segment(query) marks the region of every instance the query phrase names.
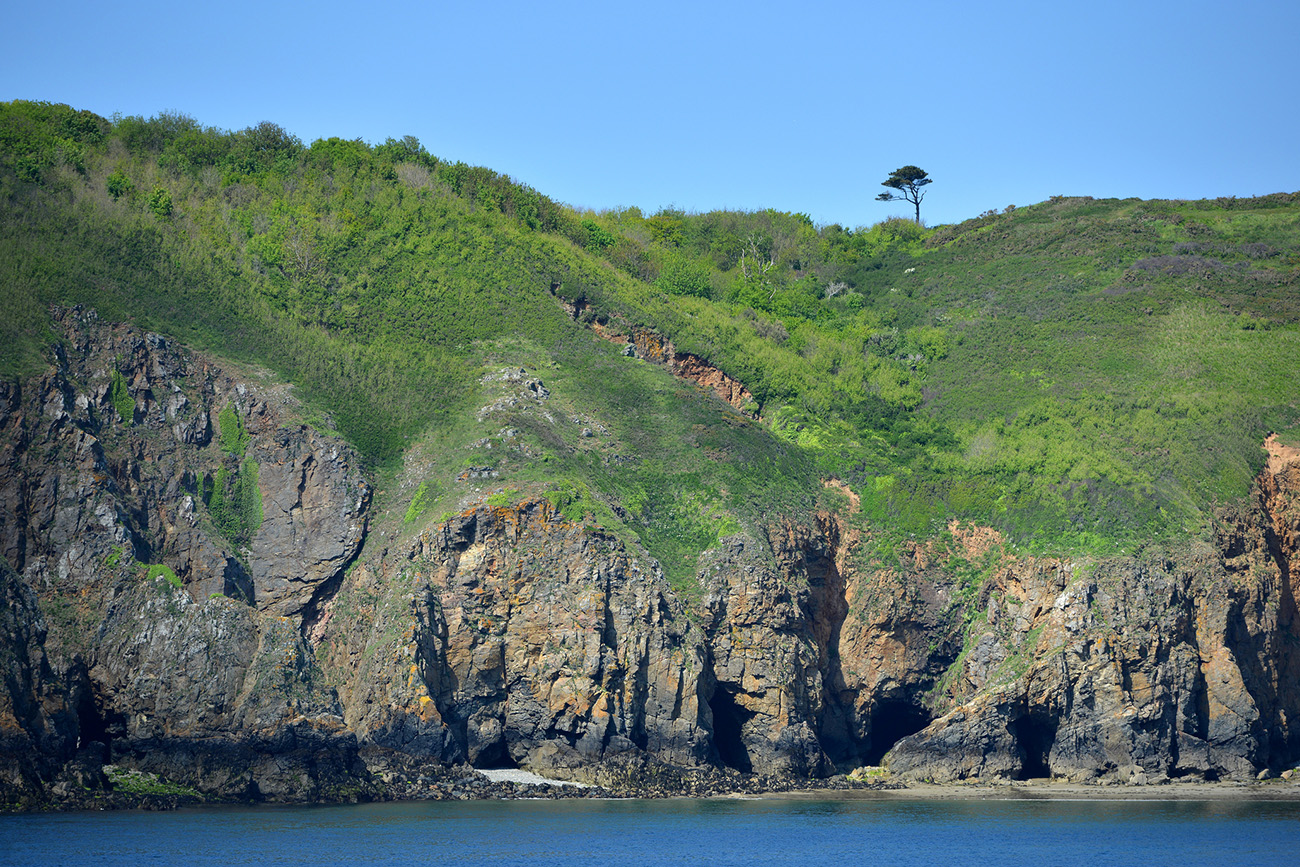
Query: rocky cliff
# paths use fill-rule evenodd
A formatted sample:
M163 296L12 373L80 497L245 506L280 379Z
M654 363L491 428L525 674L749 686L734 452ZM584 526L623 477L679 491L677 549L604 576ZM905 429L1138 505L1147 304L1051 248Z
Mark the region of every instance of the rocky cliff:
M0 383L0 539L5 562L5 677L0 722L7 734L0 762L1 800L36 797L87 749L103 761L157 771L180 784L223 795L298 799L365 790L368 780L333 694L317 684L319 672L299 628L362 544L370 491L349 448L288 419L289 391L233 375L153 334L101 323L89 311L63 310L54 317L63 337L49 372L21 383ZM23 745L39 744L34 758Z
M939 707L950 709L928 727L895 745L888 766L902 776L940 781L994 777L1051 777L1083 781L1108 777L1147 783L1171 778L1246 779L1291 767L1300 756L1300 733L1294 726L1300 706L1300 636L1291 566L1300 518L1300 456L1269 441L1270 461L1257 482L1253 504L1220 512L1215 546L1190 544L1182 551L1095 563L1028 559L1008 565L981 588L980 605L972 610L963 654L950 671Z
M820 777L883 761L897 778L941 780L1044 777L1090 781L1247 778L1289 767L1300 757L1298 629L1292 560L1300 540L1300 455L1273 442L1253 500L1220 512L1216 539L1132 558L1070 561L1017 556L992 530L952 524L940 539L910 543L883 558L855 513L853 492L836 481L845 507L731 534L700 559L696 588L676 592L647 554L596 525L568 520L543 498L471 506L416 533L366 543L372 490L347 444L302 424L292 391L256 371L237 371L151 335L71 309L55 314L63 338L48 372L0 387L0 802L45 803L110 785L104 766L146 771L198 792L241 799L312 800L382 796L376 776L462 765L516 767L610 784L720 769L786 779Z
M511 507L477 507L422 534L413 548L398 563L356 569L325 614L328 620L321 634L321 658L329 669L349 673L340 688L347 720L366 744L381 750L479 766L578 767L638 749L675 764L698 765L717 759L709 739L707 695L711 689L703 636L668 593L666 584L601 531L564 521L544 500Z

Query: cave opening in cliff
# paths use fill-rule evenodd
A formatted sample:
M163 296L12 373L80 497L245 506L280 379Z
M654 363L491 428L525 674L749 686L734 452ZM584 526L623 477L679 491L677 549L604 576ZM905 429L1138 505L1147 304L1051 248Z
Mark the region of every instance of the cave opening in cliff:
M928 712L905 700L879 701L871 711L870 746L864 757L864 764L871 766L879 765L888 751L900 740L924 729L933 720Z
M473 754L470 763L475 769L484 770L518 770L518 764L511 756L503 739L490 744Z
M120 734L123 728L119 720L110 719L108 714L102 712L91 692L87 690L82 696L76 707L79 746L98 742L109 748L111 757L111 747L115 730Z
M713 717L713 740L721 761L727 767L746 773L752 772L752 764L743 740L743 725L754 715L737 704L732 693L718 687L708 701Z
M1056 735L1056 725L1048 720L1031 714L1020 718L1008 724L1007 729L1014 737L1022 756L1022 768L1016 778L1021 780L1047 778L1051 777L1049 757Z

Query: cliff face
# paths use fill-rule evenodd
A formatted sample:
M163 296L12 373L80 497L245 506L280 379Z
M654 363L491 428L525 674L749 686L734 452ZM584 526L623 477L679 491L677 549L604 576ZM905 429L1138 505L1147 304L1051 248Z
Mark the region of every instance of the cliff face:
M889 756L890 769L906 777L951 780L979 777L1058 777L1077 781L1108 777L1142 782L1178 777L1243 779L1291 766L1300 755L1300 733L1293 723L1300 708L1300 636L1291 566L1300 520L1300 460L1270 442L1271 459L1258 483L1254 508L1223 511L1216 546L1183 550L1166 557L1085 564L1028 560L1006 567L985 590L986 606L974 615L965 651L949 683L951 710L922 731L898 743Z
M660 575L599 530L568 523L541 500L510 507L478 506L423 534L413 548L392 562L360 567L352 572L320 622L318 654L326 671L337 674L345 716L371 757L409 757L482 766L516 765L595 780L604 779L600 764L645 757L683 767L718 766L773 776L823 776L862 764L873 751L873 731L895 740L898 725L920 728L916 682L931 683L944 668L924 624L945 622L939 597L908 599L878 616L885 634L864 635L850 619L845 574L850 545L830 515L820 515L812 526L780 525L764 541L739 533L702 560L699 598L678 600ZM878 647L911 636L919 647L882 662Z
M716 688L711 698L715 740L724 764L745 772L822 776L832 772L846 751L838 648L839 634L847 613L841 542L838 526L824 514L810 527L787 524L772 527L765 546L740 536L706 557L701 572L705 593L702 605Z
M478 766L576 767L629 751L645 751L674 764L697 765L711 761L706 696L710 687L702 634L668 595L666 583L629 557L621 545L599 532L563 521L544 500L507 508L481 506L422 534L404 560L378 573L367 567L355 571L327 610L320 651L328 669L349 673L340 688L347 720L368 747L447 762L468 761Z
M158 768L177 781L226 794L306 799L356 786L361 765L332 695L317 686L311 653L297 629L362 542L369 489L349 448L299 425L281 426L281 410L292 400L287 391L237 378L179 350L163 337L99 323L91 313L68 309L55 317L64 338L50 372L21 384L0 382L0 546L7 564L9 667L3 694L21 736L7 742L2 757L12 794L35 791L79 751L89 749L103 761ZM23 753L24 738L41 744L43 767L34 770Z
M1273 442L1253 501L1221 513L1216 543L1144 557L1082 562L1012 557L992 531L952 524L945 543L912 543L888 566L865 557L862 530L828 512L735 534L700 558L698 590L681 597L651 560L597 528L567 521L545 501L473 506L402 544L362 556L371 489L346 445L292 421L293 395L253 373L237 376L156 336L105 325L79 310L56 318L65 338L51 371L21 384L0 384L0 801L38 801L105 784L104 763L139 768L212 794L281 800L360 797L373 793L372 771L454 765L511 766L608 783L654 763L788 776L821 776L883 761L902 779L1037 778L1143 782L1175 777L1245 779L1300 759L1300 639L1292 564L1300 539L1300 455Z
M45 783L54 779L76 752L78 729L72 693L54 671L44 650L47 631L35 593L5 562L0 561L0 792L6 802L41 798L44 793Z

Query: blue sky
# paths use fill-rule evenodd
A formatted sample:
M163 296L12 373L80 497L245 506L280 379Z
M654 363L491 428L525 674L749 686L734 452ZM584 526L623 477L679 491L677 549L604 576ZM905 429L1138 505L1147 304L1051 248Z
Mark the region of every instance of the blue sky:
M271 119L307 142L333 135L376 142L410 133L438 157L490 167L579 207L773 208L809 213L816 222L863 226L911 208L874 201L891 170L917 164L934 178L921 212L929 225L966 219L988 209L1030 204L1055 194L1153 198L1197 198L1300 190L1300 4L1292 0L1052 3L843 2L610 4L585 2L391 3L371 7L333 2L78 3L11 3L3 15L6 49L0 56L0 98L63 102L108 116L181 111L210 126L233 130Z

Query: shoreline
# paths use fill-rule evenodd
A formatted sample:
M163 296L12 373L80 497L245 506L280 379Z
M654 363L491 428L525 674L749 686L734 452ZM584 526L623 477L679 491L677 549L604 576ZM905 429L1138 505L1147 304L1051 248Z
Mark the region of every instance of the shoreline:
M163 811L236 807L254 809L305 806L339 806L363 803L413 803L425 801L592 800L771 800L847 802L852 801L974 801L997 800L1086 801L1124 801L1247 802L1300 803L1300 780L1197 782L1168 782L1145 784L1055 782L1048 780L949 783L943 784L878 780L868 783L774 786L764 788L763 781L749 787L724 785L702 789L610 787L546 778L521 770L475 771L471 777L406 788L400 795L392 791L373 798L287 802L208 799L201 797L137 793L102 793L70 802L0 805L0 815L31 812L93 812L105 810Z
M927 800L968 801L981 800L1126 801L1255 801L1300 802L1300 784L1278 781L1250 783L1169 783L1142 785L1092 785L1043 781L1019 781L1011 783L906 784L897 788L813 789L752 795L740 794L717 797L813 800Z

